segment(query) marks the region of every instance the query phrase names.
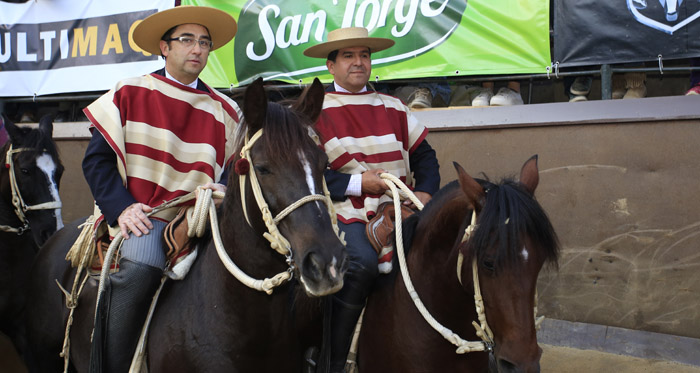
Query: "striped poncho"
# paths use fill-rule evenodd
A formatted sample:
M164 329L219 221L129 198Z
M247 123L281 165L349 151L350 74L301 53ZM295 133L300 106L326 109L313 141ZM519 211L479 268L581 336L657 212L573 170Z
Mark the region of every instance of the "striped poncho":
M318 130L325 151L328 155L331 169L348 174L359 174L370 169L381 168L398 177L408 186L413 184L409 160L409 156L427 136L428 130L413 117L408 109L398 98L374 92L366 92L354 94L335 92L326 92L322 114L317 125ZM334 205L340 221L345 223L366 222L375 214L379 204L390 200L389 196L363 194L359 196L348 196L344 201L334 201Z
M154 73L149 75L123 80L114 88L87 107L85 112L95 129L100 132L116 155L118 171L126 188L136 201L155 207L165 202L193 191L198 185L218 181L226 164L233 156L233 134L238 123L240 110L234 101L213 89L209 88L210 93L186 87ZM156 217L168 221L173 217L175 210L160 212Z

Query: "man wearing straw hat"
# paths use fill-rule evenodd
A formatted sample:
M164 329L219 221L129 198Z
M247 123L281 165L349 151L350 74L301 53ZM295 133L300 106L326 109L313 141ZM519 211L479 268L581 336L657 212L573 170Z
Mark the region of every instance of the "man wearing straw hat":
M160 282L166 262L161 242L163 229L176 213L173 209L160 211L149 218L146 214L162 203L187 194L200 185L223 191L226 180L225 168L233 153L232 135L240 119L240 109L234 101L207 85L198 78L205 66L210 52L225 45L234 37L237 27L235 20L225 12L210 7L180 6L153 14L142 21L134 30L133 38L140 49L165 58L165 68L147 75L125 79L86 108L85 112L91 123L92 136L83 161L83 170L96 204L97 227L106 222L111 237L120 232L125 239L122 244L119 271L111 275L102 297L96 321L90 365L93 372L124 372L128 371L152 297Z
M439 167L435 153L425 139L428 131L399 99L367 89L371 69L371 54L387 49L394 44L393 40L368 36L368 29L361 27L340 28L328 33L328 41L308 48L303 52L306 56L326 59L326 65L335 82L327 90L322 113L317 128L324 148L329 157L330 168L325 175L339 220L339 226L345 233L350 264L345 275L343 288L333 296L331 324L331 372L343 372L355 326L379 271L377 253L370 244L365 231L368 220L376 214L378 205L391 199L383 193L389 188L378 175L387 172L401 179L405 184L413 187L416 196L424 205L438 189L440 184Z

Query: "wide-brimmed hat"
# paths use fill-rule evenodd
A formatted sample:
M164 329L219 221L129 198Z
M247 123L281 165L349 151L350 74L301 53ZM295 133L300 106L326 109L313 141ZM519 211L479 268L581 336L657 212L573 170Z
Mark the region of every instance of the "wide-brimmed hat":
M351 47L368 47L372 53L384 50L394 45L395 41L385 38L369 37L367 28L361 27L349 27L334 30L329 32L327 37L327 41L308 48L302 53L309 57L322 58L326 58L330 52L341 49Z
M219 48L227 43L235 36L237 29L237 24L233 17L229 14L221 10L214 8L202 6L179 6L150 15L137 25L133 33L133 39L140 48L154 55L160 55L160 41L163 35L171 28L182 24L198 24L207 28L213 43L212 50Z

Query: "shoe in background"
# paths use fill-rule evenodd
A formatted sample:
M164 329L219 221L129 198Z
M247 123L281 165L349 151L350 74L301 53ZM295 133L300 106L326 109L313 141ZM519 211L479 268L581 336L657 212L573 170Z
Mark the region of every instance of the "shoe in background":
M645 85L645 73L626 73L625 76L626 89L626 93L624 94L623 99L643 98L646 97L647 89Z
M489 106L492 98L493 94L492 90L487 88L478 88L473 92L477 95L471 100L471 106Z
M619 75L613 75L612 82L612 99L622 99L626 93L627 90L625 85L626 83L624 77Z
M423 108L428 108L432 107L432 103L433 97L428 88L417 88L408 98L408 107L412 109Z
M501 87L495 96L494 94L490 101L490 106L503 106L522 105L523 101L520 93L506 87Z
M700 95L700 84L697 84L689 89L685 94L686 95Z
M569 96L569 102L577 102L586 101L588 100L586 96L582 95L577 95L570 93Z
M570 88L570 93L577 96L587 96L590 92L591 87L592 83L592 77L588 76L580 76L575 78Z

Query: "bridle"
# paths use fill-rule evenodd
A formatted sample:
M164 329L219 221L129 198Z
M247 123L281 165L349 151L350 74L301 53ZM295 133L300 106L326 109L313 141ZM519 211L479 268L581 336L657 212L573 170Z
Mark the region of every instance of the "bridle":
M13 159L13 155L25 151L30 151L35 150L30 148L23 148L13 149L13 145L11 144L6 154L6 165L9 170L10 187L12 196L12 203L14 207L16 215L23 225L19 227L14 227L6 225L0 225L0 231L17 233L19 235L30 229L30 227L24 212L36 210L54 210L63 208L60 200L31 205L26 204L22 197L18 186Z
M290 243L277 228L280 221L302 205L314 201L320 201L326 204L334 232L344 245L343 234L340 233L337 223L337 218L324 178L323 183L324 194L312 194L302 197L279 212L274 218L264 198L260 184L254 171L249 168L253 162L250 152L256 141L261 138L263 132L261 128L251 137L245 136L245 141L240 152L240 158L236 163L236 169L239 176L239 187L241 195L241 203L247 223L252 226L247 212L245 190L245 185L248 174L250 178L250 182L253 193L267 230L263 235L270 243L271 248L286 257L286 261L289 266L287 270L273 277L274 281L261 288L254 287L237 276L229 267L228 263L235 266L224 250L217 250L221 259L229 269L240 281L249 286L265 292L271 294L274 287L278 286L292 278L295 265ZM239 167L244 163L246 167ZM243 169L248 172L239 171Z

